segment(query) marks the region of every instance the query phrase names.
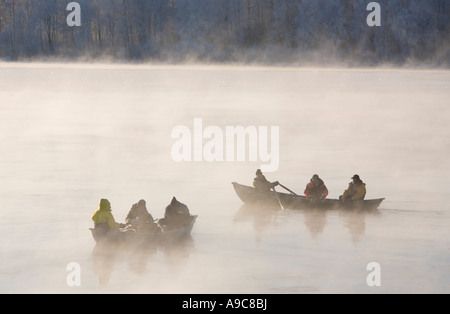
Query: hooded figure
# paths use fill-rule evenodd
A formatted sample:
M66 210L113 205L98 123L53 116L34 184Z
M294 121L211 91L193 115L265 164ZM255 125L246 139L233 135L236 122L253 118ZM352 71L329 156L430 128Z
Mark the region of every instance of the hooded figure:
M132 225L134 227L139 231L159 231L159 227L153 222L155 221L152 216L148 211L146 205L146 201L142 199L137 203L132 205L132 207L129 212L125 220L126 224Z
M153 217L152 216L148 211L146 207L146 202L145 200L141 200L137 203L132 205L132 207L129 212L126 218L126 223L128 224L132 224L132 221L138 218L140 222L140 223L144 224L153 223L154 221Z
M355 201L364 200L366 193L366 184L360 179L359 175L355 174L351 179L354 181L350 182L348 187L344 192L341 198L341 199L345 201L348 200Z
M92 219L95 225L95 228L103 228L112 230L115 229L119 228L122 224L116 223L111 211L111 206L110 202L106 199L101 199L99 205L99 209L92 215Z
M192 221L192 217L190 214L189 208L184 204L180 202L174 197L171 202L165 209L165 214L164 218L159 220L159 224L162 226L168 226L172 228L177 228L182 227L188 225Z
M307 199L314 200L320 200L325 199L328 194L328 190L324 183L324 181L316 174L314 174L310 181L306 186L304 193L307 198Z

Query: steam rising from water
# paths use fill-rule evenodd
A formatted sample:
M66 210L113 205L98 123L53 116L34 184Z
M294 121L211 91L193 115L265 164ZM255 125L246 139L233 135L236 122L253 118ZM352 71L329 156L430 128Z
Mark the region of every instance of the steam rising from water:
M448 159L450 75L448 71L315 69L199 66L148 66L0 64L0 91L0 226L6 237L0 243L0 292L68 292L232 293L421 292L449 292L449 209L446 199L450 164ZM262 214L244 207L233 191L231 181L250 185L259 162L174 162L170 153L174 140L169 136L176 125L191 125L194 117L201 117L206 125L280 125L280 167L276 173L265 173L269 181L277 180L300 195L312 174L317 173L324 179L333 199L343 192L355 172L367 183L367 198L387 197L377 213L276 211ZM110 199L116 220L123 221L132 204L144 197L154 218L161 218L173 195L189 206L191 213L200 215L189 240L175 247L148 248L144 251L127 249L98 249L87 229L93 225L90 218L101 197ZM382 270L382 287L370 288L366 286L366 265L373 261L380 263ZM82 270L81 287L71 288L66 285L66 264L78 261Z

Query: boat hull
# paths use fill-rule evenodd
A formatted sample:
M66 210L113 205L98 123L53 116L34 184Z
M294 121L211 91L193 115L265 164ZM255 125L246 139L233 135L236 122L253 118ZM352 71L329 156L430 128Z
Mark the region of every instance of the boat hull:
M361 201L343 201L335 199L327 199L320 201L312 201L305 198L307 197L290 194L278 192L265 193L264 196L257 192L255 188L232 182L235 191L238 196L245 204L249 204L261 206L267 206L281 209L280 202L284 209L285 208L296 210L301 209L317 208L324 209L356 209L373 210L378 208L384 198L363 200Z
M93 228L89 228L96 243L125 243L129 244L132 243L139 244L152 243L156 244L160 243L176 241L185 238L189 237L198 215L193 215L189 224L181 228L170 230L163 226L160 232L155 233L153 232L133 232L122 230L104 232L104 230Z

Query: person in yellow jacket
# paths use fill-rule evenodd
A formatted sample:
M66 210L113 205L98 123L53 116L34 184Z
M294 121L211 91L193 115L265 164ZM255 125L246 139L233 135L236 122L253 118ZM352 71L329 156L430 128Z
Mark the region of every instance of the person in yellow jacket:
M116 222L112 214L111 210L111 206L110 202L106 199L101 199L99 205L99 209L92 215L92 219L95 225L95 228L100 228L106 230L114 230L124 226L123 224L117 223Z
M348 187L344 192L340 199L344 201L355 201L364 200L366 193L366 184L360 179L359 175L355 174L351 179L354 181L350 182Z

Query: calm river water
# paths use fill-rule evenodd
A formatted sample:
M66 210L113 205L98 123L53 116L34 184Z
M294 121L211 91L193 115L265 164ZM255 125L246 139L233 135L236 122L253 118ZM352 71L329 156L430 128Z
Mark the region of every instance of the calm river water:
M0 64L0 228L4 234L0 242L0 293L11 293L284 293L450 293L450 206L448 201L450 164L450 72L434 70L311 69L234 66L148 66L65 64L5 64ZM235 194L231 182L251 185L256 169L265 165L261 152L251 161L248 152L242 161L175 161L172 151L177 139L170 136L176 127L192 131L192 160L196 145L201 149L210 139L204 137L201 145L195 143L194 119L202 119L202 128L225 132L228 126L254 127L262 139L261 127L279 127L279 137L272 142L272 160L278 159L276 171L264 173L300 195L313 174L319 174L329 189L331 199L340 196L356 172L367 185L367 198L386 198L375 213L336 211L321 212L287 211L257 211L246 208ZM116 221L123 222L132 204L144 198L154 218L160 218L173 196L189 206L191 213L199 216L191 237L177 245L139 250L97 247L90 233L91 217L102 197L110 200ZM80 266L80 286L69 287L67 265L74 262ZM371 271L366 268L371 261L379 264L380 286L366 284ZM214 147L226 149L226 137ZM249 150L258 143L249 141Z

